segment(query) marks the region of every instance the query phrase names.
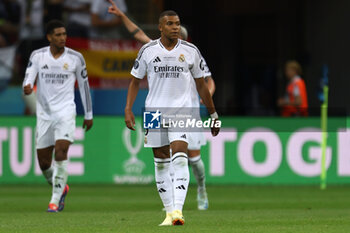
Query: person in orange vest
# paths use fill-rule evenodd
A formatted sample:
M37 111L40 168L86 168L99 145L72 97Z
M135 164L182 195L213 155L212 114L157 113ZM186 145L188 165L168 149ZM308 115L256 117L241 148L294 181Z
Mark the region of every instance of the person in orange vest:
M285 97L278 100L278 106L281 107L281 114L283 117L300 116L308 116L308 104L306 86L304 80L300 77L302 74L302 69L300 64L294 60L286 62L285 69L285 74L289 82L286 89L286 93Z

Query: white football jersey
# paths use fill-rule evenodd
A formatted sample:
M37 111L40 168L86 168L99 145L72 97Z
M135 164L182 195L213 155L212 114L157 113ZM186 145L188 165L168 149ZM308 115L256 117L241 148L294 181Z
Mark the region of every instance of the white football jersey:
M147 77L149 86L149 92L146 99L145 107L149 109L160 108L174 108L193 107L191 99L192 87L193 78L200 78L204 77L204 62L200 53L196 46L188 42L178 39L178 42L174 48L169 51L161 44L160 39L157 39L146 44L141 48L135 61L134 67L132 68L131 73L133 76L139 79L143 79L147 73Z
M24 79L23 86L29 84L33 87L36 79L37 87L37 117L42 119L49 120L59 117L76 114L76 108L74 100L74 90L75 82L77 79L85 114L85 119L93 119L92 105L89 86L85 61L82 55L78 52L66 47L63 54L59 58L55 59L50 51L50 47L44 47L44 48L33 51L30 58Z
M192 105L194 108L198 108L198 112L199 110L200 104L199 97L196 86L194 79L192 79L191 82L191 95ZM211 77L212 74L211 73L204 58L202 56L201 60L202 59L204 66L204 78L209 77Z

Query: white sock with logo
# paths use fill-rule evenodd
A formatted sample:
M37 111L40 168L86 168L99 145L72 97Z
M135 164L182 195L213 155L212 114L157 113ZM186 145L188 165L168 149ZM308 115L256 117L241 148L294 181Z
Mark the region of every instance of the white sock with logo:
M178 152L173 155L172 159L172 163L174 171L174 179L173 183L174 191L174 209L182 211L183 206L186 198L189 182L189 177L188 158L186 153L182 152Z
M43 171L42 172L48 183L52 186L52 184L53 170L54 170L52 164L51 167Z
M189 162L192 168L192 170L197 182L199 190L201 191L205 191L205 169L204 164L202 160L200 155L198 155L198 156L190 158L189 157Z
M53 203L57 205L58 206L60 198L62 194L66 184L68 176L67 169L68 160L65 160L61 161L55 161L53 172L53 178L52 193L52 197L50 203Z
M159 158L154 158L155 168L155 178L157 189L165 209L167 213L171 213L173 210L173 190L172 181L170 175L170 165L171 161L170 158L163 159Z

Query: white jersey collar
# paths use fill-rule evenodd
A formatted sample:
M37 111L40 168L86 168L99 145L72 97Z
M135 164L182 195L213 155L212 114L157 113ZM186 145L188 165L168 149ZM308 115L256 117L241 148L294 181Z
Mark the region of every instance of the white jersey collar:
M66 55L68 48L66 47L64 47L64 52L57 58L55 58L51 52L50 47L51 46L48 46L48 50L49 54L52 59L56 60L60 59Z
M164 46L161 42L160 38L156 41L158 41L158 43L162 49L166 50L166 51L170 52L177 48L180 44L181 39L178 39L177 43L174 47L173 49L169 50L164 47Z

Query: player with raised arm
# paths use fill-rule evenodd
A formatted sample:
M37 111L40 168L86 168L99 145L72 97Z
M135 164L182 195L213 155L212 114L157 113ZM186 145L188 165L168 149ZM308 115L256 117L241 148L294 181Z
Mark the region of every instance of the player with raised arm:
M69 189L67 182L68 175L67 170L68 157L67 154L69 147L73 140L75 129L76 106L74 100L74 88L75 82L77 79L85 114L83 125L87 132L93 125L93 120L92 105L88 80L85 61L81 54L65 46L67 36L64 24L60 21L56 20L52 20L46 24L46 35L50 45L32 52L27 68L23 85L24 94L28 95L32 93L35 81L37 85L37 103L36 114L37 118L36 129L36 146L39 164L44 176L52 187L52 196L47 211L52 212L62 211L64 207L64 201ZM54 152L55 162L52 164L53 150Z
M110 2L111 6L109 6L108 11L108 12L117 16L121 19L124 25L127 29L135 38L136 39L143 44L145 44L151 41L151 39L146 35L142 29L141 29L126 16L123 11L120 10L117 6L114 1L110 0L107 0Z
M189 134L189 139L188 150L189 164L191 165L193 173L196 179L198 186L197 192L198 210L204 210L208 209L209 204L208 200L208 196L206 191L205 180L205 167L200 155L200 149L202 145L205 145L205 140L204 136L202 132L193 132ZM120 17L123 23L127 29L134 37L137 40L143 44L150 42L151 40L147 35L120 10L112 0L109 0L111 5L107 11ZM211 96L213 96L215 89L215 84L208 66L204 63L205 70L204 77L209 90ZM198 109L199 113L199 99L194 80L192 80L192 86L191 90L192 94L192 106ZM185 27L181 26L179 35L180 39L187 40L188 36L187 31Z
M178 114L184 109L192 107L191 96L191 79L195 80L196 87L199 94L215 122L218 118L215 107L203 77L204 73L203 61L199 50L192 44L178 38L180 27L180 20L178 15L173 11L166 11L160 14L159 21L159 29L161 33L161 37L144 45L140 50L131 73L133 76L129 86L125 111L125 121L126 125L129 129L134 130L135 118L132 111L132 107L138 92L140 80L146 75L148 80L149 90L145 103L146 111L162 108L171 109L172 113ZM163 123L163 128L159 130L146 130L145 147L149 147L153 150L155 166L155 177L158 191L161 199L166 210L166 219L159 225L184 225L184 220L182 210L186 197L189 181L188 158L187 153L188 137L186 132L177 131L172 128L166 128ZM219 129L216 124L211 128L213 136L217 136ZM169 168L172 161L174 172L174 180L172 183ZM172 151L172 156L170 159L170 148ZM156 117L158 111L153 115Z

